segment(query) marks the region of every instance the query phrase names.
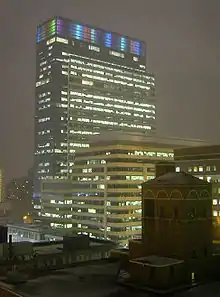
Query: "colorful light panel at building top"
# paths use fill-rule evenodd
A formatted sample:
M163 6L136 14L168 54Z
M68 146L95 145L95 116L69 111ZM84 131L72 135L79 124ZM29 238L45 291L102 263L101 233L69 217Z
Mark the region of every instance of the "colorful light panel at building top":
M127 49L127 39L124 37L120 37L120 50L122 51L126 51Z
M63 25L64 27L63 20L59 18L57 20L57 34L61 35L63 32Z
M130 51L131 53L136 55L140 55L140 48L141 46L139 41L137 41L131 40L130 43Z
M104 32L104 42L105 46L113 49L117 51L128 52L129 52L132 54L139 55L140 57L141 49L141 42L132 40L130 38L119 35L117 34Z
M37 38L36 42L38 43L50 36L52 36L56 34L56 19L52 19L52 20L42 25L37 28Z
M69 27L69 33L72 38L83 41L96 44L99 44L99 39L98 41L99 35L99 31L98 29L90 28L90 27L77 24L70 24Z
M101 46L103 45L106 47L111 48L117 51L128 52L132 54L139 55L140 57L141 49L141 43L138 41L131 40L130 38L122 36L118 34L107 32L101 30L78 24L70 23L69 26L69 35L73 38L82 41L96 44Z
M53 19L42 25L37 28L37 44L44 40L56 34L61 35L67 38L70 37L77 40L95 44L100 46L104 46L113 50L128 53L139 56L145 56L145 45L141 42L118 34L87 26L71 22L71 21L64 19L58 17Z
M105 46L111 48L112 46L112 33L105 32L104 35L104 42Z

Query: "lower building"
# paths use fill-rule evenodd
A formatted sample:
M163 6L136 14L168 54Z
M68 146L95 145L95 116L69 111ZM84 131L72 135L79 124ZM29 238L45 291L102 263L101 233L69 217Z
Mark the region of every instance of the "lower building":
M183 148L179 148L174 150L174 156L176 164L176 171L182 171L190 173L199 178L212 183L213 210L213 215L215 230L215 235L214 239L220 240L220 145L212 145L210 146L202 146Z
M41 197L42 215L43 222L54 228L67 228L72 230L78 234L88 234L92 237L111 240L117 243L121 246L126 246L130 238L140 238L141 234L141 185L143 182L154 178L155 174L155 163L162 160L173 160L173 148L187 146L190 142L174 139L156 138L135 134L123 134L125 133L113 134L108 134L91 138L90 147L76 151L75 164L72 170L72 181L43 181Z
M8 238L10 234L12 237L12 241L15 242L37 242L54 241L58 241L63 240L63 236L54 230L50 228L44 228L44 227L33 224L23 223L17 224L19 223L9 223L6 225L8 229Z
M191 286L195 282L201 282L210 278L214 262L212 246L212 185L206 181L201 180L191 175L184 172L174 172L175 168L173 164L173 168L165 166L168 170L166 174L160 175L161 169L157 171L156 179L143 183L142 188L142 206L143 210L142 219L142 239L138 241L131 240L129 247L130 255L130 260L127 266L130 277L130 281L136 286L145 289L149 288L160 292L173 293L169 290L179 290L185 287Z

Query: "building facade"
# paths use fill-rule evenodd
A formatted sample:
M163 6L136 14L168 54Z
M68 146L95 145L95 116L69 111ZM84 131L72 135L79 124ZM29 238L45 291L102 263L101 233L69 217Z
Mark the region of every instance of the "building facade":
M214 239L220 240L220 145L213 145L209 146L202 146L190 148L175 149L175 153L176 171L184 171L190 173L199 178L207 181L212 183L213 210L213 214L215 229Z
M173 147L179 147L190 143L178 140L160 139L134 134L121 134L109 133L105 136L102 135L94 137L90 144L89 148L80 149L76 151L75 164L72 170L72 179L71 183L67 181L60 183L57 181L45 181L42 185L42 217L44 222L49 224L54 228L69 228L78 233L88 234L92 237L112 240L125 247L128 242L128 239L141 237L141 185L143 182L154 178L155 174L155 163L162 160L173 160Z
M208 278L212 269L212 256L213 252L212 245L212 185L206 181L197 178L190 174L183 172L175 172L175 166L169 166L165 163L165 170L158 169L155 179L143 183L142 188L142 241L130 241L130 270L131 280L138 286L153 288L160 291L175 290L186 287L191 286L195 281L198 282ZM162 171L167 173L160 175ZM160 163L158 167L164 166Z
M144 42L115 33L85 25L81 25L75 22L60 17L56 17L38 26L37 30L36 77L35 143L34 190L34 197L39 198L41 180L50 179L69 179L74 161L74 155L76 148L89 147L88 136L98 134L104 130L136 131L151 133L155 133L155 80L153 75L149 73L146 67L146 51Z

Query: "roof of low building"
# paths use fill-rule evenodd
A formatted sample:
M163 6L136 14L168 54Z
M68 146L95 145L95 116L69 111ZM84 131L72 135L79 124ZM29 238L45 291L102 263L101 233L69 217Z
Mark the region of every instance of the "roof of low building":
M131 262L136 262L137 264L140 263L152 266L168 266L182 263L185 261L172 258L167 257L163 257L155 255L149 255L151 256L136 258L138 259L131 260Z
M154 179L149 180L144 183L144 184L153 185L206 185L210 184L206 181L200 179L190 174L183 172L170 172L168 173L167 173Z

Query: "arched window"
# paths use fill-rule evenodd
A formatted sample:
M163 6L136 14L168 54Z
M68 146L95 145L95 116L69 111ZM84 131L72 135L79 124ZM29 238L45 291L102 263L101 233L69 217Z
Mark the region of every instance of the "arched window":
M182 199L182 194L179 190L175 190L171 192L170 196L171 198Z
M210 193L206 190L203 190L200 194L201 199L202 198L206 198L210 197Z
M194 198L195 199L199 197L199 195L197 191L196 190L192 190L188 193L187 198L192 198L190 199Z
M149 190L148 189L145 193L144 191L144 198L155 198L153 191Z
M168 198L169 197L167 192L164 190L160 190L159 192L158 190L157 197L158 198Z

